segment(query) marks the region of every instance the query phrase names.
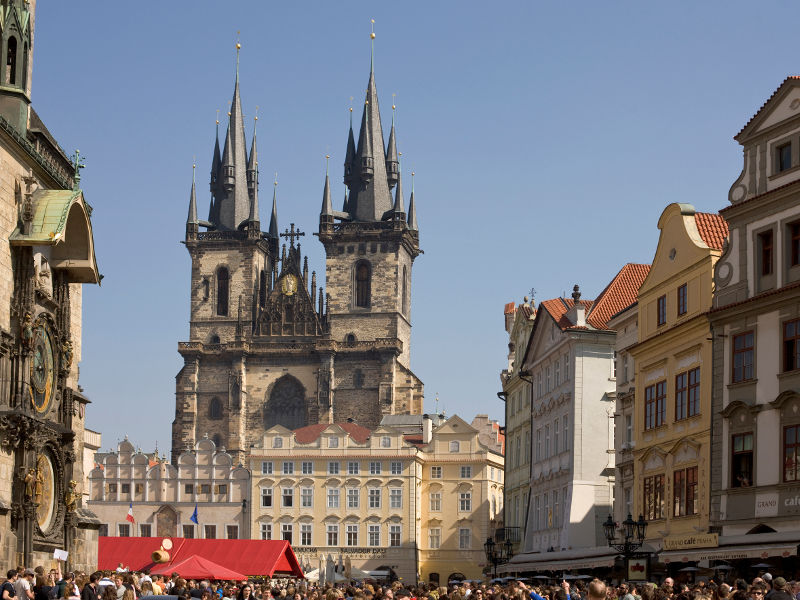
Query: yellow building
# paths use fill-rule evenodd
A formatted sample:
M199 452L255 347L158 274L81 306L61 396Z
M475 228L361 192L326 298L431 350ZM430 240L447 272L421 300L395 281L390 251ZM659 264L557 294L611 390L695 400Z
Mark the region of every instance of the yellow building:
M712 342L706 314L711 307L713 288L713 267L720 255L728 230L726 222L717 214L697 213L691 205L674 203L668 206L659 219L660 238L651 268L638 293L638 343L629 350L635 364L634 442L634 519L641 513L649 523L648 538L654 541L709 531L709 495Z
M328 556L364 571L392 571L404 581L415 582L417 577L444 583L451 574L461 573L468 577L479 577L484 566L483 543L493 532L493 522L502 512L502 438L497 424L480 415L470 425L457 416L400 415L385 417L382 425L372 431L354 423L316 424L291 431L278 425L266 430L261 443L251 449L247 460L251 473L251 530L253 538L289 540L302 563L315 568Z

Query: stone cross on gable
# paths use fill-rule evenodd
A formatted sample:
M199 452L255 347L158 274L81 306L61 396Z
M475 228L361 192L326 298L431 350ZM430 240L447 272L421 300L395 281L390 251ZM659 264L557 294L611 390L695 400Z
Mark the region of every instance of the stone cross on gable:
M299 229L295 230L295 223L290 223L290 229L286 229L285 233L279 233L280 237L288 238L290 242L290 246L294 248L295 242L295 238L299 238L306 235L305 233L300 231Z

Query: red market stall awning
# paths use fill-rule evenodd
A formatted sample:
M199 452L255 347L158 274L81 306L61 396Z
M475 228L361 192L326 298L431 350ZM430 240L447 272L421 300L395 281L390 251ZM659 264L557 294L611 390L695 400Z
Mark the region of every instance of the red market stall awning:
M98 570L114 570L120 564L135 571L158 568L171 573L170 567L194 555L202 557L230 570L249 576L272 576L276 573L289 575L295 577L303 577L303 572L289 542L281 540L228 540L172 538L173 547L169 551L170 561L160 564L152 562L152 553L160 549L163 538L121 537L107 537L99 537Z
M224 567L212 561L197 555L192 555L180 561L165 565L161 564L151 570L151 574L159 574L168 576L174 572L178 573L183 579L207 579L230 580L240 581L248 577L242 573Z

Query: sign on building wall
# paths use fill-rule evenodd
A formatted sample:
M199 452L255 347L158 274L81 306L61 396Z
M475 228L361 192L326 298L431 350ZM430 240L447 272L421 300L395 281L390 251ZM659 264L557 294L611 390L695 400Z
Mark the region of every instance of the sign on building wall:
M696 534L668 536L663 539L663 550L677 550L693 548L702 548L719 547L718 533L706 533L704 534Z
M648 581L648 560L647 556L642 558L628 558L627 579L629 581Z

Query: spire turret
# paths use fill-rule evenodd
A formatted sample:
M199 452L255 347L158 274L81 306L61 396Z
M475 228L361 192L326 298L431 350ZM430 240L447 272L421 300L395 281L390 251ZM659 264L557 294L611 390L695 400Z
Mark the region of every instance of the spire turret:
M395 220L405 220L405 214L403 193L401 173L398 168L397 179L397 184L395 192L395 200L393 210Z
M196 191L196 180L195 175L196 165L193 165L193 173L192 182L186 228L186 235L187 239L196 235L198 231L199 222L197 214Z
M211 196L208 221L215 225L218 223L218 215L216 211L215 199L219 196L219 179L221 164L222 164L219 137L219 120L217 111L215 138L215 145L213 153L210 177L210 190Z
M418 227L416 211L415 203L414 184L414 172L412 172L412 189L409 204L409 209L408 214L407 221L409 228L413 231L418 231Z
M258 195L258 164L256 134L256 128L254 124L253 137L247 168L247 177L248 193L250 201L250 209L248 221L254 224L258 224L260 220L259 218ZM254 122L257 125L257 116Z
M350 124L348 136L347 146L344 164L344 176L343 181L347 187L351 186L354 180L356 164L354 164L356 151L353 130L353 121L352 116L353 110L351 106L350 111Z
M399 160L396 146L395 129L395 111L396 107L393 103L392 108L393 112L392 117L392 123L386 153L386 171L388 184L390 188L394 187L398 182L399 178Z
M278 222L277 209L277 181L274 181L274 186L273 195L271 216L268 230L269 236L275 240L277 245L279 238Z
M328 163L330 156L326 154L326 173L323 194L322 206L320 216L320 224L321 228L326 225L330 225L332 228L333 222L333 212L331 196L329 173L328 167Z

